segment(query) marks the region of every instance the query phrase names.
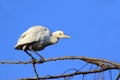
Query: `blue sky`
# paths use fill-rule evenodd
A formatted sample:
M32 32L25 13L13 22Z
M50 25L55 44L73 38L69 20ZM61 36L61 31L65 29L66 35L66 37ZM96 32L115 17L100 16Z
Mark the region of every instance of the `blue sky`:
M120 1L118 0L0 0L0 24L1 32L0 30L1 44L0 61L8 60L17 61L22 60L26 61L30 59L23 51L19 51L14 49L14 47L20 35L31 26L36 25L42 25L48 27L52 32L58 30L62 30L73 38L69 39L62 39L58 44L48 47L45 50L38 52L47 59L48 58L64 56L84 56L88 57L101 58L111 60L116 62L120 62L120 57L119 59L120 51ZM3 80L15 80L19 78L32 77L36 76L34 75L33 69L31 65L14 65L7 64L3 65L0 65L0 79ZM68 62L70 61L63 62L64 61L60 62L47 63L40 65L38 65L38 71L40 76L55 74L59 74L63 72L69 68L75 68L79 69L79 67L81 63L77 61L72 62L72 61Z

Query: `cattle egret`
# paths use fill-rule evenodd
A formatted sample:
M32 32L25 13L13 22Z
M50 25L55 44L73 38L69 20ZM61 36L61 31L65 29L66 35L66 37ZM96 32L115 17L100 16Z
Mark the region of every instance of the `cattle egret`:
M15 49L19 50L23 50L24 51L33 59L35 59L27 50L33 51L35 53L40 57L41 57L41 60L45 59L41 56L41 55L36 52L37 51L43 50L45 47L55 44L59 41L60 38L70 38L70 36L66 35L65 35L63 31L56 31L52 33L51 33L49 29L43 26L33 26L30 28L22 34L18 40L17 44L15 45Z

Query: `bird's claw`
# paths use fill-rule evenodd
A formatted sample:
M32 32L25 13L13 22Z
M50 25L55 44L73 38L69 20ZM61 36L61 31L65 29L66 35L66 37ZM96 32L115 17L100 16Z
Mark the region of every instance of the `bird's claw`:
M34 58L31 59L33 64L35 64L37 60Z
M42 63L46 60L43 58L42 58L38 61L41 63Z
M33 64L37 63L36 62L42 63L46 60L42 57L41 56L40 60L34 59L36 58L31 58Z

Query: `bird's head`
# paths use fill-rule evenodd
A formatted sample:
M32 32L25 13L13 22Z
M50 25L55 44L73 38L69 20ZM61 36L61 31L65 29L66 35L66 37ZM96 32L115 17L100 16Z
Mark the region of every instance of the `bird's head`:
M55 33L54 31L52 35L57 38L59 39L60 38L72 38L70 36L66 35L65 35L63 31L55 31Z

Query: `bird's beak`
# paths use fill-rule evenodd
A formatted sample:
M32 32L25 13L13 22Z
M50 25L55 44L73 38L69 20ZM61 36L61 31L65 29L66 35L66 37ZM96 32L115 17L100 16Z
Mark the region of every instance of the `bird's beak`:
M63 38L71 38L71 36L65 35L63 35Z

